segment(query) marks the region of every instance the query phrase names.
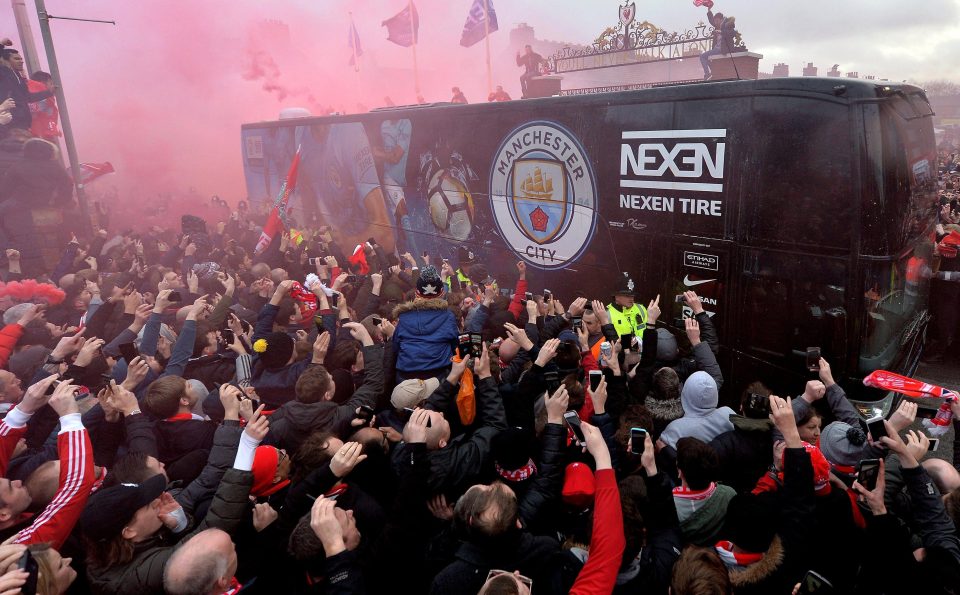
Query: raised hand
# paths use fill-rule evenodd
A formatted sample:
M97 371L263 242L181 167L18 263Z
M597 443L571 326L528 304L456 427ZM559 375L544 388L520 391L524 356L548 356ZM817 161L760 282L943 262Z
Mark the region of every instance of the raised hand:
M458 362L451 358L451 369L446 380L452 385L458 384L461 377L468 366L471 359L469 355L466 355Z
M685 318L685 328L686 334L692 346L694 347L700 343L700 329L699 324L695 318Z
M266 437L269 427L269 423L267 417L261 414L265 408L265 404L262 404L254 411L243 432L259 443Z
M447 500L445 495L441 493L432 497L427 503L427 506L432 515L439 520L446 521L451 521L454 516L454 507Z
M544 343L539 352L535 363L542 367L546 366L555 356L560 344L560 340L555 338L549 340Z
M574 300L568 308L568 312L571 317L579 317L583 315L587 301L586 297L581 297Z
M476 362L474 371L476 374L478 379L483 379L491 376L490 365L490 354L486 342L482 342L481 354Z
M149 371L149 366L146 361L142 356L137 356L128 364L126 377L122 384L125 389L131 391L135 390L138 385L145 379Z
M531 350L534 346L532 342L527 335L524 329L522 329L517 326L510 323L504 323L504 327L510 339L517 343L523 350Z
M74 397L79 389L77 385L72 385L71 381L64 381L57 386L49 400L49 404L60 417L74 413L79 413L79 409L75 398Z
M587 451L592 455L595 461L597 470L612 468L611 459L607 445L601 432L597 427L582 421L581 424L585 439Z
M658 294L655 299L651 300L648 304L647 311L647 324L655 325L661 314L661 310L659 305L660 301L660 295Z
M609 313L601 301L597 300L593 300L592 305L593 311L601 325L605 325L610 323Z
M894 429L898 433L907 429L915 420L918 409L917 403L904 399L900 404L894 413L889 419L889 423Z
M599 415L605 413L605 406L607 399L607 386L606 377L602 374L601 380L596 390L591 392L591 398L594 408L595 413Z
M352 337L356 340L361 342L365 346L369 346L373 345L373 340L366 328L361 323L355 322L349 322L342 325L342 327L348 329Z
M328 558L336 555L346 550L343 534L343 529L335 514L335 501L328 498L321 497L316 499L311 510L310 526L321 543Z
M219 398L225 412L224 419L229 420L238 420L240 413L240 404L244 396L241 390L232 384L224 383L219 388Z
M769 399L771 412L769 416L771 420L780 431L783 436L787 448L800 448L802 444L793 411L790 398L783 399L775 395L770 395Z
M544 394L544 404L547 414L547 423L562 424L564 414L567 410L569 403L569 395L565 385L561 383L559 387L554 391L553 395Z
M685 291L683 294L686 305L692 309L694 315L695 315L705 312L702 303L695 291Z
M261 532L278 518L278 512L268 503L264 502L264 503L255 504L252 511L253 519L252 523L256 532Z
M337 478L342 478L349 474L358 464L366 459L367 455L362 453L363 449L361 444L357 442L346 442L331 459L330 466L331 471Z
M876 484L873 490L868 490L856 480L852 487L859 495L859 500L867 504L874 516L879 516L883 515L887 512L884 499L885 485L885 463L883 459L880 459L880 466Z
M78 367L87 367L92 361L94 356L98 354L105 342L104 340L96 337L91 337L85 341L78 354L73 364Z
M427 432L430 416L429 411L425 409L417 408L411 415L402 432L403 441L409 444L426 443Z
M57 374L52 374L31 385L25 392L21 401L16 407L24 413L30 414L34 413L46 405L50 398L47 394L50 388L58 379Z

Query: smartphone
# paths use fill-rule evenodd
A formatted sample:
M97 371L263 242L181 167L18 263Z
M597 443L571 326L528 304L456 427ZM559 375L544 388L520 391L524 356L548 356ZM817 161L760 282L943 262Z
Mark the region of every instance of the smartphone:
M686 301L684 294L680 294L675 296L675 302L678 303L685 303Z
M474 358L478 358L482 356L483 345L482 336L480 333L469 333L470 351L470 355Z
M222 340L225 345L232 345L235 340L235 333L231 330L227 329L223 329L218 332L220 332L220 336Z
M930 438L929 441L928 452L934 452L938 449L940 442L940 438Z
M358 276L356 275L347 275L344 281L346 283L356 283L358 280Z
M624 349L632 349L634 341L635 335L632 333L628 333L621 335L621 344Z
M884 419L882 415L878 415L878 416L868 419L867 422L868 429L874 442L880 442L880 438L888 435L884 424Z
M308 260L308 264L311 265L315 266L322 260L318 257L309 257Z
M26 549L19 559L17 564L17 568L28 573L26 581L22 587L20 592L26 595L35 595L37 590L39 567L37 562L30 551Z
M758 393L749 393L748 397L747 406L748 409L765 414L769 414L771 411L769 399L768 397Z
M464 358L471 353L471 345L470 334L466 333L461 333L458 338L458 349L460 357Z
M376 326L380 326L382 322L382 319L380 318L372 318L371 320L372 324Z
M564 419L573 432L579 444L586 444L584 434L581 425L581 421L579 416L576 411L568 411L563 415Z
M374 416L374 412L373 408L362 404L359 408L359 413L357 413L356 418L366 421L370 421Z
M128 343L120 344L118 347L121 356L125 362L129 365L132 361L135 358L139 355L138 351L134 343L130 342Z
M425 260L428 256L428 255L427 251L423 251L422 254L422 256Z
M180 292L176 290L170 292L168 299L171 302L182 302L182 296Z
M528 301L534 300L533 299L533 294L530 292L525 292L525 300Z
M880 468L880 459L866 459L861 461L857 481L869 491L875 489L879 474Z
M579 331L582 327L582 317L573 317L572 320L572 325L575 330Z
M806 366L809 371L816 372L820 370L819 362L821 355L821 347L808 347L806 353Z
M821 575L812 570L807 572L801 581L798 595L829 595L835 593L832 583Z
M548 301L553 298L552 297L552 293L549 289L544 289L543 292L543 297L544 301Z
M598 370L590 370L589 375L590 389L592 393L596 391L603 377L602 371Z
M329 303L332 308L334 308L338 307L339 299L339 293L334 292L328 299L329 299Z
M647 429L633 427L635 428L631 428L631 453L638 455L642 455L645 449L645 441L647 434Z

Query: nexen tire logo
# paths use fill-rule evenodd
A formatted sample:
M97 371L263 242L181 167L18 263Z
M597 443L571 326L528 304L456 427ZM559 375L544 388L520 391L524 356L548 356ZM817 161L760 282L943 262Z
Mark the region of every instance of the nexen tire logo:
M723 192L723 184L726 143L717 139L726 139L727 129L698 129L689 130L622 131L620 170L620 188L638 188L693 191L717 193ZM699 142L684 139L700 139ZM706 143L702 139L714 139Z
M502 141L492 161L489 189L494 220L501 235L514 252L527 263L546 269L559 269L580 257L592 239L597 213L596 179L590 161L578 139L567 129L552 121L534 121L516 128Z

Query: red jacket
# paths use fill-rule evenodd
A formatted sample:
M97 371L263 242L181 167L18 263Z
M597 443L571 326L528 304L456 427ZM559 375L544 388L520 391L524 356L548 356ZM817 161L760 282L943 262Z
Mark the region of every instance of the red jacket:
M87 430L81 426L80 429L69 429L61 432L58 437L58 447L60 462L59 488L53 500L41 513L34 517L30 526L22 530L15 536L13 543L28 545L38 543L50 543L53 548L59 550L70 534L78 520L89 497L95 480L92 445ZM79 424L79 413L77 417L76 423Z
M596 485L593 524L591 542L588 560L578 575L576 580L570 591L571 595L596 595L612 593L619 570L625 545L622 511L615 473L611 468L596 471L595 477Z
M16 323L12 323L3 327L0 331L0 368L5 367L13 351L15 346L23 334L24 328L20 325Z
M12 427L6 423L6 419L0 422L0 476L5 476L8 465L19 439L25 436L27 430L26 425L19 427Z

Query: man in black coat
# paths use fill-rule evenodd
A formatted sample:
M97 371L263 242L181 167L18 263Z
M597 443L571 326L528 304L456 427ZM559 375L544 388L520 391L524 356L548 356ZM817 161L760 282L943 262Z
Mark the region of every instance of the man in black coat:
M4 46L0 51L0 101L10 97L17 103L10 111L13 119L8 126L15 128L31 129L32 118L28 104L40 101L53 95L57 86L51 85L49 90L33 93L28 91L26 78L20 74L23 68L23 59L18 51ZM8 45L9 40L3 40L0 45Z

